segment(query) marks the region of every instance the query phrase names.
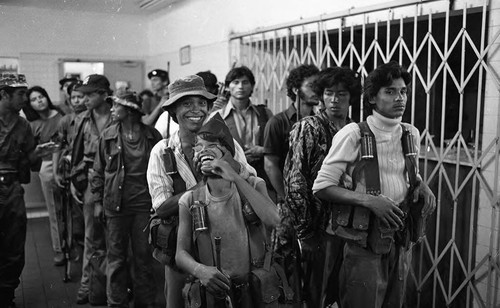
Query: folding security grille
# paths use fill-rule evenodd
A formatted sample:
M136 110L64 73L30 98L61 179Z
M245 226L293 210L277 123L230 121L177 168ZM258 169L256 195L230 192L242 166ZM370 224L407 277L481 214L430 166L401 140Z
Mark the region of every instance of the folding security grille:
M230 43L231 58L239 65L247 65L257 75L253 99L268 106L275 113L284 110L290 103L286 96L286 76L291 69L303 63L314 64L321 68L332 66L347 66L358 72L362 81L372 69L382 63L395 60L407 67L412 76L411 90L404 121L414 124L421 132L420 173L435 193L439 206L428 225L427 239L413 247L415 251L408 287L407 307L498 307L500 300L498 296L500 271L499 262L499 162L499 128L498 93L500 89L500 57L498 49L500 42L500 27L490 26L493 12L487 0L481 5L454 10L452 1L415 1L405 0L368 8L348 11L283 25L232 35ZM366 118L361 104L351 107L351 118L357 121Z

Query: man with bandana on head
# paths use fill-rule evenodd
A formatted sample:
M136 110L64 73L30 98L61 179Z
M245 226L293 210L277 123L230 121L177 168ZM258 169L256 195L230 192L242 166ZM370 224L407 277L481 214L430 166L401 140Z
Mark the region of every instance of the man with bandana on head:
M26 184L30 182L30 170L39 171L41 164L40 157L49 153L55 148L53 143L36 145L29 123L23 118L19 116L19 111L27 102L26 94L28 86L24 75L6 74L0 74L0 216L0 307L15 307L14 301L15 291L20 282L20 276L24 266L25 258L25 246L27 222L26 210L23 196L24 192L21 184Z

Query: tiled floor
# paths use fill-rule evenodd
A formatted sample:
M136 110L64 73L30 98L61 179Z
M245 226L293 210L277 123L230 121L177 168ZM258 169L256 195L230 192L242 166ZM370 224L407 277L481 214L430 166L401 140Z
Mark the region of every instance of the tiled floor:
M105 307L103 306L76 305L75 301L76 295L79 285L79 280L81 273L81 262L75 262L71 264L71 281L67 282L63 282L64 272L64 266L56 268L53 264L53 255L50 238L48 217L45 215L38 213L38 218L30 218L28 221L28 230L26 244L26 264L23 271L20 285L16 291L16 298L15 302L18 308L55 308L80 307L84 308L89 307ZM162 295L163 285L162 276L164 272L162 267L159 263L155 262L155 272L157 283L157 297L158 307L165 307Z

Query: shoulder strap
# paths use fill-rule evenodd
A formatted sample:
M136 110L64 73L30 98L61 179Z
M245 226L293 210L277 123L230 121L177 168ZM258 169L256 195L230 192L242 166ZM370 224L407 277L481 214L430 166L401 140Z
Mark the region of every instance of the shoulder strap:
M267 109L266 105L260 104L261 105L257 105L256 104L259 129L258 137L259 136L258 140L259 144L257 145L263 145L264 139L264 133L266 125L267 122L269 118L267 113Z
M210 223L211 222L207 221L208 225L208 229L204 231L194 231L194 225L192 225L193 239L195 246L195 254L198 258L199 262L205 265L210 266L215 266L215 262L214 251L212 245L212 241L210 237ZM206 202L206 197L205 193L206 185L203 185L198 187L192 191L192 201L197 201L195 200Z
M174 190L173 195L175 195L186 191L186 184L178 172L177 167L175 155L171 147L167 147L163 156L164 163L167 174L170 175L173 181L173 188ZM166 139L167 144L169 139Z
M72 157L71 162L72 166L76 166L83 158L84 152L83 154L84 148L84 128L88 121L88 118L83 118L82 121L78 127L77 132L76 138L73 141L72 153Z
M418 170L416 159L416 155L412 131L407 127L401 123L402 130L402 134L401 141L403 149L403 153L405 157L405 167L408 174L410 185L410 192L417 186L418 180L417 178Z
M353 183L356 183L356 178L361 171L364 172L366 188L366 193L374 195L380 195L380 181L378 159L376 145L376 141L375 137L373 133L366 122L359 122L358 125L360 129L361 133L361 152L366 151L370 152L372 155L372 157L361 158L360 162L356 166L353 172Z
M262 104L258 104L260 105L256 105L256 106L258 113L259 124L264 124L268 121L267 106Z

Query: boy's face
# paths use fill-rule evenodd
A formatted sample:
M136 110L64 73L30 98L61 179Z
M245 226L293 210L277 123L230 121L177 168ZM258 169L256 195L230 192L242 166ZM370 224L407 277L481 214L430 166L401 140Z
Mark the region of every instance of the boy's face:
M195 165L199 165L202 174L207 175L212 175L211 170L211 162L215 159L222 159L224 155L224 149L220 142L216 141L208 141L203 139L199 136L197 136L197 140L194 149L194 156L193 160Z
M88 110L90 110L94 109L98 107L105 102L105 100L107 96L107 94L103 93L104 94L100 94L97 92L91 92L89 93L85 93L84 100L85 98L85 104Z
M325 111L330 118L340 118L345 119L348 114L351 96L350 97L350 93L343 83L338 83L329 88L325 88L323 94L323 99L325 107Z
M388 118L397 118L403 116L406 107L407 99L407 86L402 78L399 78L392 81L391 85L384 87L380 88L376 96L371 99L370 103L374 105L374 109L382 115Z
M235 98L236 99L246 99L250 97L252 93L253 89L253 86L247 76L242 76L231 81L229 85L229 90L231 94L231 96Z

